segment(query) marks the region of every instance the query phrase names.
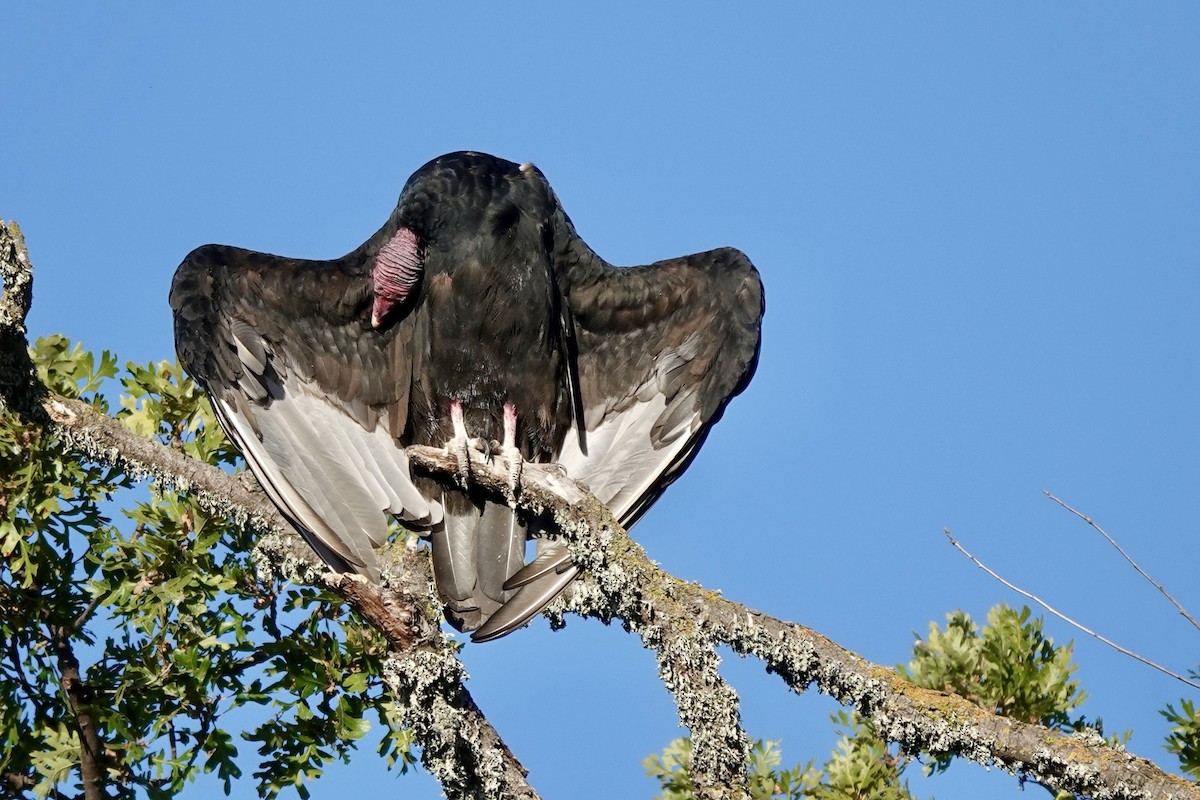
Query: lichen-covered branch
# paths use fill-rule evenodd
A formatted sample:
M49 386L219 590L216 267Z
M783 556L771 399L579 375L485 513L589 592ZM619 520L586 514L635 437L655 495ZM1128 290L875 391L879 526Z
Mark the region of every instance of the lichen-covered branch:
M21 231L15 223L0 220L0 281L3 285L3 292L0 296L0 396L24 409L30 408L40 393L27 347L25 321L32 302L32 272Z
M526 780L526 772L482 713L464 685L465 672L450 642L440 633L440 613L432 592L432 579L427 554L415 548L396 547L389 562L387 587L382 588L354 575L331 572L315 560L315 556L296 535L274 532L259 543L257 552L293 579L319 586L341 595L365 620L383 634L392 649L382 677L405 709L405 721L422 747L422 764L440 783L448 798L538 798Z
M569 611L606 620L619 619L653 648L695 742L693 778L711 797L744 795L744 779L734 774L744 762L746 743L737 721L736 697L716 672L715 646L723 643L740 653L758 658L796 692L812 685L869 718L880 735L911 752L947 753L1019 773L1051 787L1097 798L1198 798L1200 788L1141 759L1093 738L1068 736L989 713L960 697L919 688L887 668L873 664L807 628L770 617L671 576L653 564L598 501L563 475L531 465L525 472L519 505L532 512L551 514L586 573L547 611L552 617ZM419 552L397 547L386 589L323 569L250 482L188 459L169 448L142 440L85 404L39 394L6 371L0 380L4 403L28 418L42 420L89 458L187 489L209 512L221 514L266 533L259 549L275 570L336 591L387 638L394 654L385 678L408 709L408 721L423 748L425 765L452 797L534 797L521 768L471 700L448 642L437 631L436 601L431 597L428 560ZM25 346L23 332L11 325L24 318L21 298L8 294L27 259L6 260L5 254L19 251L0 230L0 269L5 282L0 347ZM440 449L411 447L412 465L451 482L459 472L455 458ZM503 494L508 471L481 460L472 463L473 480ZM18 353L0 352L4 367L21 361Z
M691 777L698 798L737 798L749 796L745 768L750 752L749 740L741 726L738 696L718 672L717 642L708 634L698 616L676 608L669 599L658 594L661 590L675 591L660 578L675 579L653 566L643 552L626 534L607 508L554 467L527 463L523 473L519 505L535 513L550 511L559 527L577 539L579 545L573 548L577 562L594 575L595 581L577 581L566 593L576 600L570 610L606 620L619 619L656 654L661 679L674 698L682 724L690 731L692 742ZM458 472L457 458L443 449L415 446L407 448L411 463L447 481ZM507 470L471 452L471 477L476 483L502 494L507 488ZM562 599L551 606L549 613L561 613L564 607Z
M697 799L713 799L746 796L748 791L745 767L750 755L749 738L741 727L738 696L717 671L720 661L713 642L693 619L677 619L666 623L640 626L643 640L656 653L660 678L676 700L681 723L690 730L692 743L691 776Z
M572 552L587 572L549 610L552 615L568 611L605 620L620 619L650 643L672 641L672 628L692 620L701 635L674 638L672 658L683 662L704 660L713 644L724 644L741 654L759 658L795 692L813 686L870 718L880 736L913 753L951 754L1023 775L1054 788L1098 798L1200 798L1200 787L1165 772L1149 761L1108 745L1099 736L1070 736L990 713L959 696L917 687L888 668L870 662L804 626L779 620L670 575L653 564L639 546L626 536L606 509L578 486L553 472L532 471L520 504L551 513L565 535L573 538ZM409 447L410 462L443 477L455 474L453 458L438 449ZM701 684L673 686L680 707L703 707L712 688ZM501 492L506 478L503 469L472 463L473 477L488 488Z
M28 422L50 427L55 435L86 458L117 468L132 476L151 479L189 493L206 512L229 518L260 533L261 568L334 591L387 638L392 653L384 677L405 710L405 719L422 751L422 764L441 781L447 798L538 798L526 779L526 772L474 702L464 684L464 669L454 654L453 644L439 632L440 617L432 595L428 558L403 550L395 555L391 581L384 589L351 576L330 572L282 518L250 477L230 475L215 467L190 459L177 450L140 438L116 420L80 401L50 394L35 381L23 325L31 298L31 269L17 226L0 223L0 276L5 286L0 302L0 404Z

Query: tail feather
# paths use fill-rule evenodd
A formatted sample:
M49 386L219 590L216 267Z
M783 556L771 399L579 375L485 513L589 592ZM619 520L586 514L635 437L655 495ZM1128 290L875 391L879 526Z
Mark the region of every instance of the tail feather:
M544 573L538 578L521 586L505 605L493 613L471 636L473 642L485 642L503 636L524 625L554 599L579 574L579 567L569 560L569 554L566 566L562 571L552 571Z
M551 542L546 546L541 546L545 540L539 540L539 552L535 559L514 572L504 585L506 589L515 590L530 584L551 573L560 573L564 568L572 563L572 556L563 542Z
M521 568L524 560L525 529L513 510L504 504L487 501L477 504L460 492L443 493L444 518L442 524L433 528L430 533L435 582L444 605L447 619L459 630L474 631L482 625L514 595L503 587L509 576Z
M526 531L516 512L505 503L486 502L480 518L475 552L479 591L493 601L503 604L512 596L512 591L507 591L506 583L511 575L523 567L524 562Z

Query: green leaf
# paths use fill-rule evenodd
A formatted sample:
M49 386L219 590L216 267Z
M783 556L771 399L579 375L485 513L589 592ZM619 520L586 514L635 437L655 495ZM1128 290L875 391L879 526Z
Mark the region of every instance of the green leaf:
M344 759L369 730L369 709L396 721L383 730L389 761L403 770L412 763L411 741L379 679L387 645L330 594L261 582L249 563L252 535L229 521L202 513L189 498L167 488L137 486L131 477L87 461L66 446L0 412L0 629L7 647L0 669L0 761L7 771L33 779L39 797L78 794L78 745L73 714L61 686L46 624L69 628L85 686L98 699L91 710L109 757L114 792L158 800L175 796L201 772L215 772L229 792L232 780L253 780L267 797L291 785L299 796L332 758ZM124 393L112 404L130 429L227 470L241 463L222 433L203 394L174 363L127 364L119 380ZM95 356L60 335L40 339L31 349L39 375L55 391L108 409L118 362L109 352ZM259 745L258 752L242 752L232 743L237 735ZM222 730L217 720L244 720L245 731Z

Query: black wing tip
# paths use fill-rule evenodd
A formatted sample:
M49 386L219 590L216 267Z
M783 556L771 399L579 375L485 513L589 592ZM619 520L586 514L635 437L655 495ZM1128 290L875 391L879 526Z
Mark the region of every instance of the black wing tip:
M184 257L174 273L169 294L169 302L172 309L177 313L186 305L201 299L207 300L211 294L211 287L207 284L214 274L237 262L245 254L254 252L228 245L209 243L195 248Z
M757 298L760 318L765 310L765 295L761 276L758 270L747 254L739 249L731 247L724 247L710 252L710 254L716 262L721 264L723 268L736 272L743 273L750 289Z

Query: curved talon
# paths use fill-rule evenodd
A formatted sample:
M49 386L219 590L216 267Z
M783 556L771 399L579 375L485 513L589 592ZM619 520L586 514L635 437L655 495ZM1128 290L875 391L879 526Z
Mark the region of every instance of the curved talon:
M471 471L470 465L469 442L464 439L456 438L447 443L447 449L451 449L454 454L457 462L457 481L460 486L464 488L468 488Z
M508 480L506 494L510 507L516 508L516 500L523 468L523 457L516 444L517 410L514 404L507 402L503 405L504 419L504 440L501 446L500 450L508 468Z
M465 426L461 401L456 400L451 403L450 410L454 433L453 438L446 444L446 448L454 453L457 463L459 485L464 488L468 488L470 475L470 458L469 449L470 445Z
M484 458L490 463L494 463L499 457L508 471L506 493L510 506L515 507L516 497L520 488L520 483L524 468L524 459L519 449L514 446L503 444L494 440L490 440L483 449Z
M517 495L519 491L524 462L520 451L514 447L506 447L500 451L508 469L508 481L505 493L511 507L516 508Z

